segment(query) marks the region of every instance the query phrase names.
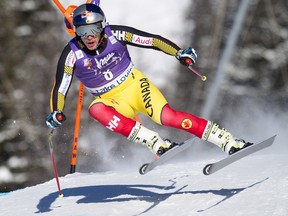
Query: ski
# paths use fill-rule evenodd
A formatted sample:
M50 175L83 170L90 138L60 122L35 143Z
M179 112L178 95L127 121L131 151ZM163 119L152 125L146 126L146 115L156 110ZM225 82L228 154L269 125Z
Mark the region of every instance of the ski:
M196 142L197 138L193 137L174 147L162 155L157 159L149 163L146 163L141 166L139 170L139 173L142 175L146 174L152 170L156 167L160 165L173 158L181 152L182 152L187 149L194 143Z
M273 136L260 142L254 144L248 147L229 156L219 161L214 163L208 164L204 167L203 172L205 175L209 175L214 173L231 164L251 154L259 151L272 145L275 139L276 135Z

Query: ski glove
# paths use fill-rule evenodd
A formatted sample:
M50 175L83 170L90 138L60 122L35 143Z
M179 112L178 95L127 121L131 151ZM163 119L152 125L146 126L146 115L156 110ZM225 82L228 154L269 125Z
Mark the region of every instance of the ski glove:
M61 125L64 120L66 120L66 118L64 114L60 111L53 111L46 119L46 125L51 128L54 129Z
M182 64L186 66L188 66L192 64L196 64L195 63L197 59L197 55L196 50L192 48L189 48L187 49L183 51L184 50L179 50L176 55L176 57L180 62Z

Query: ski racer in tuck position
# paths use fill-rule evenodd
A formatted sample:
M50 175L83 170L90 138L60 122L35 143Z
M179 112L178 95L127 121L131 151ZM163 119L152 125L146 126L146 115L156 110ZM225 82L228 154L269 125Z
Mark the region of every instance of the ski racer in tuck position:
M82 4L73 11L73 24L76 35L65 47L60 57L57 68L56 79L51 93L50 104L51 113L46 119L46 125L53 129L61 125L65 118L63 112L65 100L74 75L78 78L95 98L89 107L89 115L108 129L124 136L131 141L145 145L155 154L159 156L177 144L167 139L162 139L158 133L147 128L133 119L138 113L142 113L149 117L158 124L184 130L200 138L216 145L228 154L232 154L252 144L236 138L229 132L224 129L220 129L217 124L189 113L176 110L170 107L166 99L159 90L142 72L135 68L127 49L127 45L158 50L174 57L188 67L187 61L195 64L197 57L196 51L192 48L183 50L174 43L161 36L141 31L128 26L114 25L109 25L101 8L94 4Z

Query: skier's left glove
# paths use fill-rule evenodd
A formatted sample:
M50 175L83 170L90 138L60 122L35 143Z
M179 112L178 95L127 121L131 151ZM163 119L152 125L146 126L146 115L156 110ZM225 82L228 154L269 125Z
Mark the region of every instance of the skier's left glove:
M64 120L66 120L66 118L64 114L60 111L53 111L46 119L46 125L51 128L54 129L61 125Z
M188 66L192 64L196 64L195 63L197 59L197 55L196 50L192 48L189 48L187 49L183 51L184 50L179 50L176 55L176 57L180 62L182 64L186 66Z

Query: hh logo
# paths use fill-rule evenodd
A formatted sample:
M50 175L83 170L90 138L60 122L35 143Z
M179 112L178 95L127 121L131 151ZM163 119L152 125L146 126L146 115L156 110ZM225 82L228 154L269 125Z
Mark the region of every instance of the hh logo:
M120 122L120 118L118 118L118 117L114 115L112 120L107 124L109 125L105 127L112 131L114 131L114 129L118 127L118 122Z

